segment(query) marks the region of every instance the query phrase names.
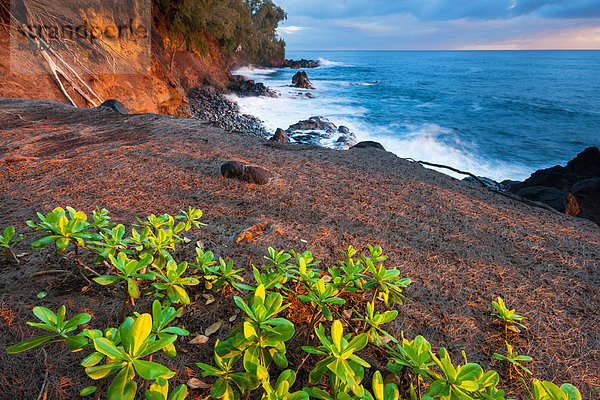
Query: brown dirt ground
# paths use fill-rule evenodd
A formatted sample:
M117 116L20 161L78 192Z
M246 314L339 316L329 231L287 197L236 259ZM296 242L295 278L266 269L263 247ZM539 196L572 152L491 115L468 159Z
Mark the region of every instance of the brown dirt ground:
M192 120L150 114L123 116L104 110L76 109L56 102L4 99L0 100L0 160L15 156L39 158L17 162L0 162L0 228L13 223L21 233L29 231L23 222L55 207L69 205L89 212L96 207L108 208L117 222L132 223L133 217L154 213L174 213L190 204L205 211L206 226L192 236L192 243L177 253L183 259L191 260L195 241L199 239L218 256L234 259L236 266L250 270L251 265L260 263L269 245L281 249L309 250L327 265L340 258L335 251L351 244L363 250L367 244L381 245L390 257L389 263L416 282L405 292L412 301L404 305L390 331L411 338L421 333L437 348L445 345L457 361L463 348L470 360L498 370L507 382L506 369L494 362L492 354L503 350L502 334L490 317L492 300L501 295L509 305L528 316L529 329L513 340L519 352L535 358L530 367L537 377L558 383L571 382L581 390L584 399L600 398L600 227L590 222L541 209L427 169L385 152L367 149L344 151L270 143L259 138L227 133ZM36 399L48 370L48 399L76 398L79 390L91 383L77 365L82 357L55 345L39 350L8 357L4 347L31 336L34 330L23 324L33 318L29 310L37 304L53 308L66 303L69 315L86 310L94 313L93 328L115 323L122 301L119 288L94 287L80 295L85 283L77 274L29 276L43 270L74 268L72 262L50 250L32 251L27 247L30 240L17 243L16 253L29 252L18 264L0 263L0 399ZM180 322L194 334L236 312L230 296L219 296L210 307L196 302ZM209 362L215 337L224 337L234 324L229 323L205 346L189 345L182 339L177 360L164 362L177 370L177 382L200 374L194 362ZM276 173L276 179L263 187L220 178L219 166L227 160L237 160L262 166ZM239 233L261 221L269 224L256 239L236 243ZM517 383L506 384L513 397L523 394ZM290 364L295 368L304 356L291 351ZM36 299L37 292L51 286L48 297ZM301 373L303 377L316 360L308 360ZM373 355L369 356L375 365L384 365ZM196 390L191 399L208 393ZM144 312L146 304L140 302L136 309ZM201 288L195 288L192 297L200 296Z

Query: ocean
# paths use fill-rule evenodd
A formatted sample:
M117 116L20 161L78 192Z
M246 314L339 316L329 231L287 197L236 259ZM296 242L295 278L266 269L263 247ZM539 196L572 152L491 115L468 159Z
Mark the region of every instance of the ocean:
M499 181L507 179L523 180L536 170L566 163L587 147L600 145L600 51L288 51L287 56L294 59L319 59L320 68L305 70L316 90L301 90L289 87L296 70L244 68L235 72L268 85L281 95L277 98L232 97L239 105L242 112L259 117L269 131L273 132L278 128L287 129L290 125L313 116L324 116L335 124L349 127L359 140L376 140L398 156L447 165ZM310 91L314 99L298 94Z

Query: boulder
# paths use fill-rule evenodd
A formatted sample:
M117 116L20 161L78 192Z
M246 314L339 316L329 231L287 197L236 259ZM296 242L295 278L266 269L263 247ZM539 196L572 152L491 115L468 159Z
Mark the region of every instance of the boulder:
M297 123L290 126L286 131L287 132L314 130L320 130L332 133L338 130L338 128L326 118L317 116L313 116L307 120L300 121Z
M345 126L341 126L338 128L338 132L345 134L349 134L352 132Z
M600 224L600 149L596 147L589 147L582 152L565 166L555 166L551 168L536 171L525 181L508 185L508 190L523 197L542 202L562 212L565 212L565 199L568 194L572 194L580 209L579 216L593 221Z
M386 150L383 145L377 142L373 141L362 141L351 147L354 149L369 148L373 148L379 150L386 151Z
M273 177L273 174L269 171L261 167L248 165L237 161L230 161L221 165L221 173L224 178L233 179L253 184L263 185L268 184Z
M544 203L557 210L564 213L566 209L566 202L568 195L568 193L555 188L542 186L534 186L522 188L516 191L517 195L530 200Z
M280 66L284 68L287 67L291 69L310 68L315 68L319 66L319 62L314 60L310 60L302 59L300 60L284 60L284 62Z
M292 81L292 86L294 87L306 89L315 89L309 79L305 71L299 71L293 76Z
M121 114L125 115L129 114L125 106L119 101L114 99L110 99L105 101L98 107L110 108L108 109L110 109Z
M289 138L287 134L287 132L282 129L278 128L273 136L268 140L273 141L280 143L287 143L289 142Z
M270 97L277 97L276 93L262 83L257 83L253 80L248 80L241 78L235 77L232 81L227 87L228 91L236 94L243 97L257 97L261 96Z

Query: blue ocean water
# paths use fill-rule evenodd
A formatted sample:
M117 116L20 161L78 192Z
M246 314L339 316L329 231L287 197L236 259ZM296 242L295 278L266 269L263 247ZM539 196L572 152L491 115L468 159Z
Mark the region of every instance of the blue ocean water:
M324 116L337 125L346 125L362 140L377 140L399 156L445 164L497 180L512 179L522 180L538 169L566 163L586 147L600 144L600 51L308 51L287 53L290 58L321 59L320 68L306 70L315 87L313 100L298 94L304 91L288 87L295 72L287 69L259 70L246 68L237 72L267 84L282 95L277 98L236 98L243 112L257 116L263 120L268 129L284 128L310 116Z

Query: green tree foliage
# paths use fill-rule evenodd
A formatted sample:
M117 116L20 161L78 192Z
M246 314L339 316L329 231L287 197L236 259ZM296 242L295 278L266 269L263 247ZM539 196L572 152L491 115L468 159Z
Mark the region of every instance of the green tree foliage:
M279 23L287 18L285 11L270 0L160 0L160 9L166 16L171 29L176 32L183 34L188 45L195 43L203 50L207 47L198 33L208 32L214 36L218 41L226 55L230 55L240 46L246 53L251 61L261 63L271 62L272 60L283 59L285 55L285 42L277 36L276 30Z

